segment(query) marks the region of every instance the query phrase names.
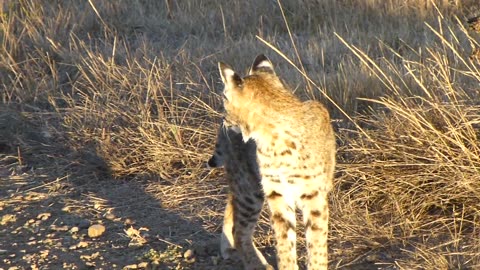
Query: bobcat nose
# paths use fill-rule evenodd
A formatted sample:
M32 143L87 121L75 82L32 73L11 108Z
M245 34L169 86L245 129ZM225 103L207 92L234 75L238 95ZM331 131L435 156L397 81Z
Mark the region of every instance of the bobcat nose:
M207 168L214 168L218 167L218 166L215 156L213 156L208 160L207 164Z

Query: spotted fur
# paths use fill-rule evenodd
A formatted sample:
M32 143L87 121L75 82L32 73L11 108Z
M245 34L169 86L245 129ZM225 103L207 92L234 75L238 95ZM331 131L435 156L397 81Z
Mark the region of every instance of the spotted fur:
M248 76L242 78L227 64L219 63L220 74L225 87L223 92L226 123L239 129L244 142L254 142L256 146L256 158L248 157L247 159L256 160L264 193L270 209L272 226L275 232L278 268L287 270L298 269L296 251L296 220L295 211L297 207L301 209L306 230L306 237L308 253L308 269L327 269L328 263L327 245L328 223L328 210L327 193L331 189L335 162L335 139L328 112L323 105L315 101L302 102L289 90L284 85L277 76L270 61L265 56L261 55L255 59ZM237 209L233 208L234 216ZM237 196L242 196L240 191Z
M245 269L273 269L268 264L263 256L254 245L253 239L253 235L255 227L264 203L264 195L260 183L260 177L256 155L256 143L252 140L244 142L241 134L236 132L230 128L227 128L222 125L218 132L215 148L215 152L208 162L208 167L225 167L226 175L230 190L224 215L221 242L221 254L224 259L228 259L237 251L243 262Z

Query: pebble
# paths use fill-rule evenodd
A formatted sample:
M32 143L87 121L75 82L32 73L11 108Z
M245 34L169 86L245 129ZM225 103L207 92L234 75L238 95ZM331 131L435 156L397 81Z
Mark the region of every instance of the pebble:
M184 255L185 260L186 259L190 258L194 256L194 251L191 249L189 249L185 251L183 257Z
M137 265L139 267L137 268L146 269L148 266L148 262L142 262Z
M195 262L195 258L194 251L192 249L188 249L183 255L184 258L187 263L193 263Z
M105 226L104 226L100 224L96 224L91 226L88 228L88 236L91 238L95 238L100 236L104 233L106 229Z
M125 224L128 225L134 225L135 223L135 221L129 218L128 217L125 221Z
M112 221L116 218L114 214L109 213L105 215L105 218L108 220Z
M70 233L73 233L71 234L76 233L79 231L79 227L75 226L70 229Z
M132 265L127 265L122 268L122 270L129 270L138 269L138 266L135 264L130 264Z
M88 242L82 241L80 241L76 246L79 248L86 248L88 246Z

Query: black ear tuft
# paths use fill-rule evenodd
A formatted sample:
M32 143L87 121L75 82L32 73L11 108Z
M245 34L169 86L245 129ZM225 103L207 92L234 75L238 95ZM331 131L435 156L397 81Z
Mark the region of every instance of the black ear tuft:
M272 63L270 61L265 55L261 54L255 58L255 59L250 69L249 74L250 75L251 75L258 72L264 72L268 73L275 74Z

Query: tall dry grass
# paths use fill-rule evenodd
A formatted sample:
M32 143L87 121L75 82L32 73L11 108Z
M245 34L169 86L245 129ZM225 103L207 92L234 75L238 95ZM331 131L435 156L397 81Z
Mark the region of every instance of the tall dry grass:
M204 220L208 231L218 230L225 184L220 180L217 172L209 173L202 167L212 148L221 105L217 94L220 86L216 66L218 59L246 69L256 54L265 52L271 57L280 76L303 98L316 98L325 102L336 120L339 147L336 186L331 195L331 268L359 269L358 264L393 269L474 269L480 266L479 231L480 180L479 173L479 62L468 56L478 45L478 34L468 31L464 21L480 11L476 1L417 1L283 0L281 9L276 1L175 1L169 17L164 1L139 0L105 1L78 1L60 0L47 2L21 0L8 2L1 17L0 82L2 103L0 109L0 140L21 152L26 162L72 176L72 180L110 177L151 181L166 206L187 216ZM278 49L305 73L310 82L256 36ZM259 245L271 244L270 238L258 236ZM199 203L192 206L190 198L194 198Z

